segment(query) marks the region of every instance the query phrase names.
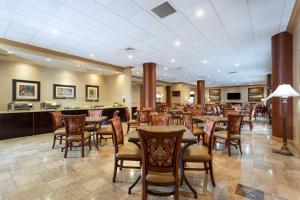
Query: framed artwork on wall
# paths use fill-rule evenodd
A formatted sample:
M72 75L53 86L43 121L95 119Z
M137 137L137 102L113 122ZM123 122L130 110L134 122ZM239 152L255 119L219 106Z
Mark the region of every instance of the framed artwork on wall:
M248 88L248 101L251 102L260 102L261 100L264 96L264 87L255 87L251 88Z
M180 97L180 91L172 91L172 97Z
M99 101L99 86L91 85L86 85L86 101Z
M215 101L217 102L221 101L221 89L209 89L209 97L210 101L214 102Z
M75 99L76 97L76 86L68 85L64 85L54 84L53 87L53 98L56 99Z
M13 79L13 101L40 101L40 83L41 82L37 81L21 80Z

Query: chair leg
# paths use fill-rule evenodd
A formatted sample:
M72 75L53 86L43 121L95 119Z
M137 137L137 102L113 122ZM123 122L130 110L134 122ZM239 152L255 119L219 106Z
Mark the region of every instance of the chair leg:
M206 162L204 162L204 165L205 173L208 174L208 169L209 169Z
M54 135L53 142L52 149L54 149L56 141L56 135Z
M175 189L174 200L179 200L179 185L177 181L175 184Z
M60 143L58 144L62 144L62 140L63 136L61 134L60 139Z
M231 156L231 143L230 145L231 141L228 139L227 138L226 142L228 150L228 155Z
M120 171L122 171L123 167L123 160L121 160L120 163Z
M70 151L72 151L73 143L74 142L70 142Z
M81 141L81 147L82 157L84 157L84 141Z
M115 182L117 171L118 164L118 160L115 158L114 162L114 166L113 177L112 181Z
M128 122L127 124L127 135L129 132L130 128L130 124Z
M198 135L197 137L197 141L199 144L200 140L200 135Z
M65 141L65 147L64 158L68 157L67 156L68 148L68 143L69 142Z
M210 177L211 177L212 184L215 188L215 183L213 169L212 161L210 161L209 164Z
M214 149L216 144L216 137L213 137L213 141L212 142L213 146L212 149ZM204 139L203 140L204 142Z
M241 155L242 155L241 140L238 140L238 144Z
M179 163L181 164L180 169L181 177L180 175L181 178L180 183L181 187L183 185L183 181L184 177L183 179L184 175L184 162L183 161Z
M250 123L250 131L254 130L253 129L253 123Z
M144 181L142 183L142 200L147 200L147 189L148 191L147 187L147 183L148 182Z
M91 150L92 149L91 146L91 137L89 137L89 142L88 140L89 144L89 149Z

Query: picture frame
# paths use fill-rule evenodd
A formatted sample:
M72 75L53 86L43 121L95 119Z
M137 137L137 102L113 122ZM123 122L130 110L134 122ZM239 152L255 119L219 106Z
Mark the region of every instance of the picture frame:
M248 88L248 102L261 102L261 99L265 98L264 97L264 87L250 87L252 88Z
M180 91L172 91L172 97L180 97Z
M76 97L76 86L72 85L67 85L53 84L53 98L56 99L75 99Z
M216 102L220 102L221 100L221 89L209 89L209 97L210 101Z
M12 91L13 97L13 101L40 101L40 81L22 80L17 79L13 79L12 82L13 86L13 93Z
M91 85L86 85L86 101L93 101L91 102L99 101L99 86Z

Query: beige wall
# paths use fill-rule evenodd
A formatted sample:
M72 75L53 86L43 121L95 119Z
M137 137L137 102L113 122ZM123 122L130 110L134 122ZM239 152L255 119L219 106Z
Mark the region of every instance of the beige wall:
M190 91L195 90L195 87L194 87L190 85L181 83L176 83L178 84L173 84L171 87L171 91L180 91L180 97L175 97L171 96L171 103L187 104L185 103L187 103L187 99L188 99L190 95Z
M225 87L220 88L221 90L221 100L222 102L226 102L231 101L229 102L247 103L248 101L248 88L255 87L259 87L257 86L242 86L240 87ZM241 93L241 100L227 100L227 93ZM205 91L205 99L206 103L208 102L209 94L209 89L214 89L212 88L206 88ZM266 86L262 86L264 87L264 97L266 97L267 93Z
M162 102L166 102L166 87L162 86L157 86L156 89L156 94L158 94L162 95L161 103Z
M299 78L300 74L300 15L299 13L296 19L296 28L294 32L293 33L293 49L294 47L293 54L293 85L295 89L299 92L300 90L300 82ZM294 98L294 103L293 122L293 132L294 130L293 137L293 141L296 148L300 151L300 122L299 124L300 118L300 98L298 97L299 98Z
M132 87L132 103L133 107L141 108L140 107L140 89L141 85L133 84Z
M122 97L125 97L127 105L131 105L131 75L130 70L127 72L113 76L102 76L95 74L64 70L55 68L48 68L30 64L0 60L0 110L3 111L7 109L8 102L12 101L12 79L18 79L40 81L41 83L41 102L49 100L53 100L53 84L59 84L76 85L76 99L72 100L55 100L62 103L63 107L68 106L84 106L98 104L96 105L112 106L114 101L122 102ZM85 102L85 84L94 85L98 85L100 88L100 102ZM35 102L35 109L39 109L40 102Z

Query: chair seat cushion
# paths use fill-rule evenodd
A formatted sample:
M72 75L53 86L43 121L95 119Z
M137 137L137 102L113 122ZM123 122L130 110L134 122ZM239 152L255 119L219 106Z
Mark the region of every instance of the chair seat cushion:
M94 132L95 132L99 129L96 127L95 128L95 124L90 124L86 126L85 127L85 131Z
M223 131L227 130L227 126L220 125L216 125L215 127L215 131Z
M130 120L129 119L128 124L132 125L133 124L138 124L137 120Z
M72 135L68 137L67 136L67 140L74 141L78 141L82 140L82 139L81 135ZM84 134L84 140L86 140L86 139L90 138L91 134L90 132L85 131Z
M226 139L227 139L228 136L227 131L216 131L215 133L214 131L214 136L219 138ZM232 139L240 139L240 135L238 134L231 134L230 137Z
M249 123L254 121L254 119L250 120L250 117L244 117L243 120L243 122Z
M208 152L208 147L200 145L194 144L189 147L184 155L184 158L183 158L185 162L204 162L209 161L213 158L212 157Z
M193 126L193 135L198 136L198 135L202 135L203 133L202 129L195 126Z
M62 136L66 135L66 128L65 127L61 127L56 130L54 132L55 135L64 135Z
M175 182L175 178L172 173L173 172L162 173L152 172L148 172L147 176L146 174L146 179L148 182L157 183L162 183L166 184L169 183L173 183Z
M101 135L112 135L113 133L113 131L111 125L104 125L106 126L101 126L101 128L97 130L96 134Z
M120 145L119 147L119 151L116 155L116 157L120 160L128 160L126 159L135 160L141 160L141 152L138 146L134 144L130 143L126 143L125 145Z

